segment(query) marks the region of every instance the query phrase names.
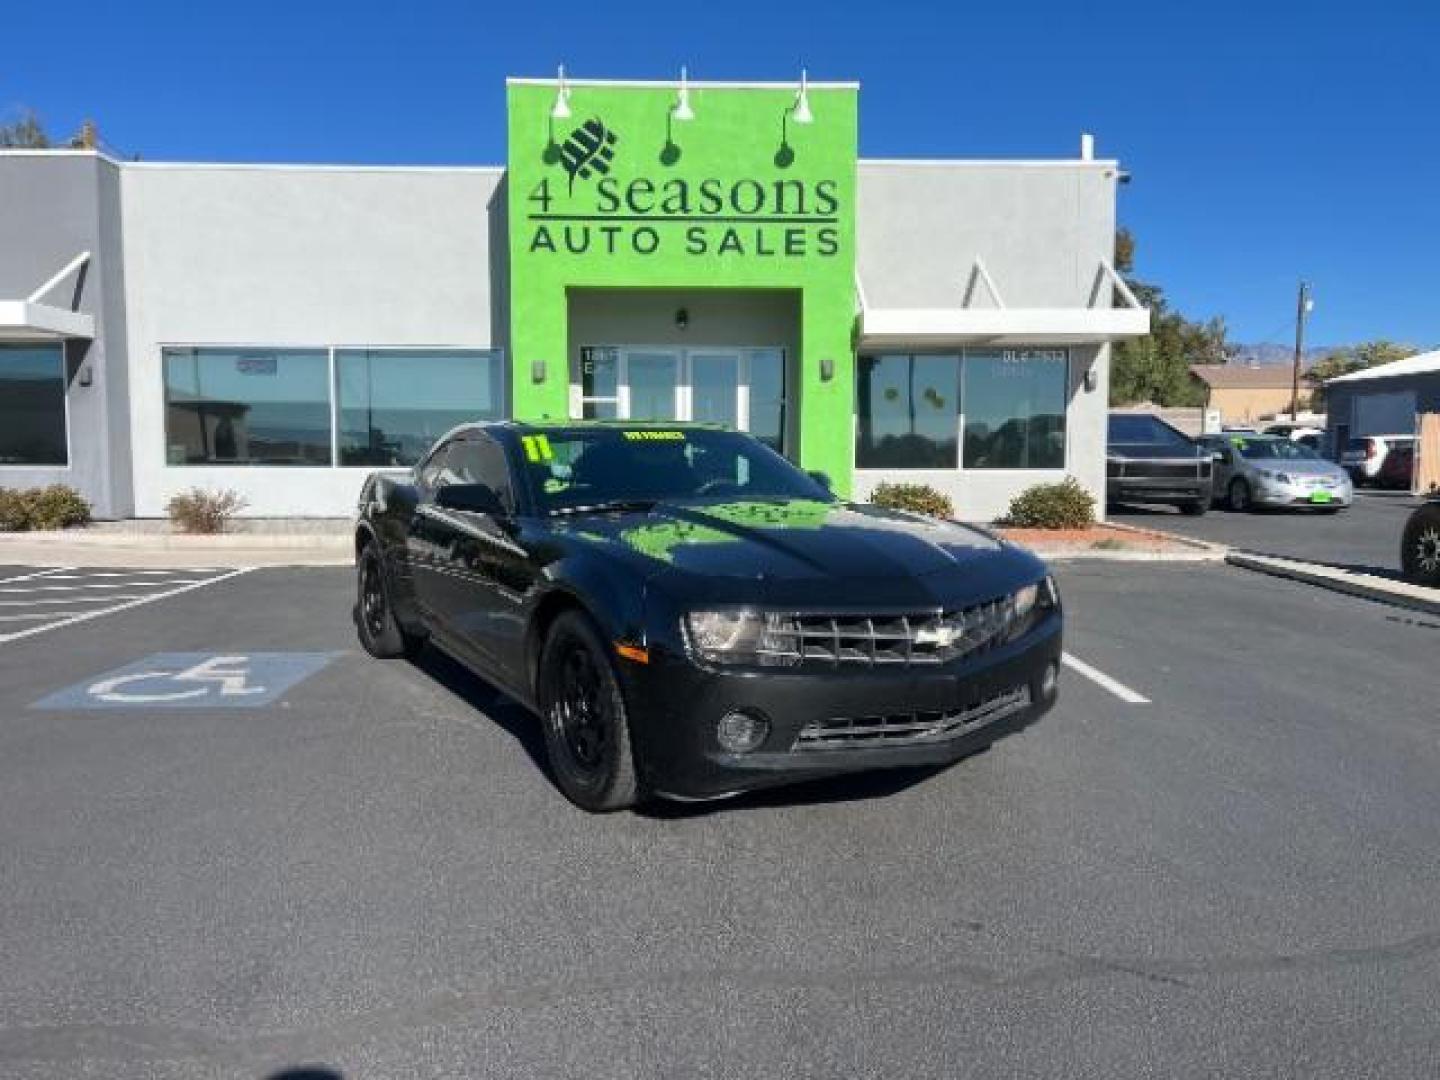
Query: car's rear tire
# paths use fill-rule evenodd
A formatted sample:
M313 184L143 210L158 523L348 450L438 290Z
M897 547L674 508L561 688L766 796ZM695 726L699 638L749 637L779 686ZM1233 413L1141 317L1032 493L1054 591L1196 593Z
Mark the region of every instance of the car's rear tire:
M1423 586L1440 587L1440 505L1425 505L1412 514L1405 527L1402 543L1402 569L1406 579Z
M1241 478L1233 479L1227 489L1227 506L1230 511L1238 513L1250 512L1253 508L1253 503L1250 488L1247 482Z
M396 619L390 597L389 585L382 560L374 542L365 545L357 559L357 597L354 615L359 639L365 650L373 656L384 659L414 656L424 647L424 638L406 632Z
M1195 500L1178 504L1179 508L1184 515L1191 516L1202 516L1206 514L1209 508L1209 500Z
M547 634L539 662L537 695L549 760L557 786L576 806L593 813L610 812L633 807L641 797L630 736L627 706L606 647L588 618L578 611L566 611L557 618Z

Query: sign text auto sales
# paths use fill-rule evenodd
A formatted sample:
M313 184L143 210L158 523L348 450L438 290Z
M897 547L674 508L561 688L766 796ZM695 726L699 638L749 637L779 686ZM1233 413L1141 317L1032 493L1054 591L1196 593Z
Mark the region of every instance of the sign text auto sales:
M838 184L832 180L773 179L630 179L627 183L607 174L575 191L570 203L581 208L564 211L555 208L556 192L564 193L567 187L562 179L545 176L528 195L529 252L567 255L679 254L697 257L735 255L751 257L798 258L835 256L839 251Z

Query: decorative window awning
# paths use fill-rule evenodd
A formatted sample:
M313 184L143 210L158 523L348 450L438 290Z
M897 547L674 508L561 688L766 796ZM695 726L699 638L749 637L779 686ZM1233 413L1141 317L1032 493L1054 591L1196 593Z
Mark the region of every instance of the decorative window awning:
M44 299L70 275L84 270L92 255L87 251L79 255L23 300L0 299L0 340L22 341L35 340L93 339L95 335L94 315L44 303Z
M1088 306L1065 308L1008 308L981 258L976 257L959 308L871 308L866 302L863 288L857 279L857 293L860 309L860 348L864 350L982 345L1096 344L1144 336L1150 332L1150 314L1108 262L1100 261L1092 286ZM1108 284L1118 293L1126 306L1110 307L1104 287ZM989 296L992 306L974 307L971 303L982 288Z

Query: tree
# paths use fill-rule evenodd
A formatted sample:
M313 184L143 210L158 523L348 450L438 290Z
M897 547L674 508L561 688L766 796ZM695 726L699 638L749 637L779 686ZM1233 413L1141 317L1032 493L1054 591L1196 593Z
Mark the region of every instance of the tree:
M1410 357L1418 351L1414 346L1378 339L1336 349L1310 367L1309 375L1315 386L1315 394L1312 408L1318 410L1322 407L1325 380Z
M1115 267L1143 305L1151 310L1151 332L1148 337L1120 342L1112 351L1110 400L1113 406L1149 402L1164 406L1203 406L1206 391L1188 372L1191 364L1214 364L1227 362L1225 323L1219 317L1203 322L1192 322L1170 307L1161 288L1132 278L1136 242L1128 229L1120 228L1115 237Z
M45 149L52 145L42 125L33 111L24 110L14 122L0 124L0 148Z

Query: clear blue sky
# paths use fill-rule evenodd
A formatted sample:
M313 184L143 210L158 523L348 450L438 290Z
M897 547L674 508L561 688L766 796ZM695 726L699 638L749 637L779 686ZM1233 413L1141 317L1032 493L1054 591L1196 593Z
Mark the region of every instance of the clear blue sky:
M1135 179L1121 194L1120 218L1138 235L1140 277L1161 284L1187 315L1224 315L1236 341L1288 339L1298 277L1312 279L1317 296L1310 337L1319 344L1385 337L1440 346L1440 5L1430 0L1357 4L1268 2L967 4L722 2L625 3L302 0L224 4L174 0L9 4L0 58L0 111L34 107L54 133L67 133L91 115L114 147L152 159L438 163L504 162L504 75L549 75L561 60L577 76L667 78L686 62L694 78L785 79L806 63L813 77L861 80L861 149L868 156L1042 157L1074 155L1081 129L1095 132L1101 155L1119 157Z

